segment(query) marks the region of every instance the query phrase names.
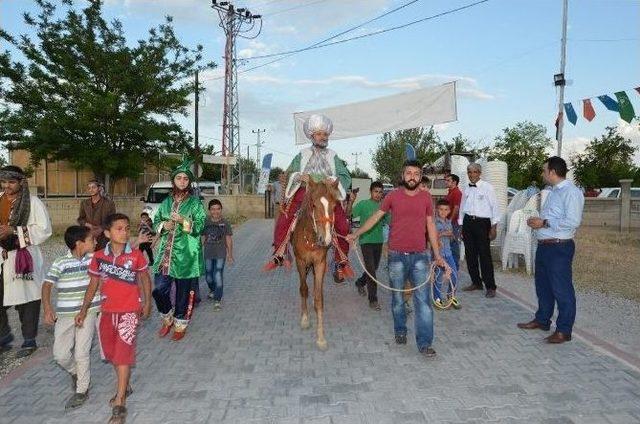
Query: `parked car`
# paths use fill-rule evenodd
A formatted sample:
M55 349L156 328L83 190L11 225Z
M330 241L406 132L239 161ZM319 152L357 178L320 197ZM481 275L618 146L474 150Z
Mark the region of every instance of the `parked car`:
M171 181L160 181L150 185L147 192L147 196L140 199L144 204L141 212L145 212L149 214L150 218L153 220L155 213L164 199L169 196L172 190L172 185ZM204 195L215 196L221 194L221 187L219 183L204 181L193 183L194 189L194 194L198 195L202 200Z
M606 187L601 189L601 191L597 198L620 198L621 192L621 187ZM640 198L640 187L631 187L631 198L635 199Z

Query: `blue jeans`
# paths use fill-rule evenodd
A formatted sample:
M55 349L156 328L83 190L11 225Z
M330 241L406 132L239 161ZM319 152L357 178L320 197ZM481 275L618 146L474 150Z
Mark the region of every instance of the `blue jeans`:
M223 294L223 275L225 263L225 258L210 258L205 260L205 275L207 284L210 290L214 295L214 301L221 301Z
M456 223L457 222L452 222L453 232L454 237L451 238L450 243L451 252L454 260L455 266L456 271L459 270L460 254L460 246L461 226Z
M457 288L458 278L458 274L454 258L450 251L441 251L441 255L451 269L452 272L451 277L452 288ZM434 295L436 299L445 300L442 293L442 286L444 278L444 269L438 267L436 270L436 278L434 288ZM447 296L450 296L452 293L451 286L448 290Z
M535 315L535 321L544 326L549 326L554 312L555 303L558 303L558 316L556 324L556 330L570 336L575 321L576 311L576 301L574 288L572 280L572 262L575 250L575 245L573 241L563 243L538 245L536 254L535 267L535 284L538 301L538 309Z
M185 319L189 300L189 293L192 289L194 280L198 278L184 279L175 279L169 275L155 274L154 283L155 287L152 294L159 312L166 315L172 309L171 294L171 286L175 282L175 306L174 317L177 319Z
M388 264L391 287L398 289L403 289L405 281L409 280L413 287L424 283L429 272L430 262L426 251L417 253L404 253L390 250L388 256ZM419 349L423 349L432 345L433 339L433 312L431 304L429 285L425 284L419 289L413 291L413 302L415 313L415 322L416 342ZM394 291L392 295L392 310L394 322L394 331L396 335L407 335L406 316L402 292Z

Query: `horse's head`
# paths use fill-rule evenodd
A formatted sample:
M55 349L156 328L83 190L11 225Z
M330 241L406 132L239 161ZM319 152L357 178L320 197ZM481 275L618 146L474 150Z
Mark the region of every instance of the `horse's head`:
M311 178L307 186L309 199L311 206L311 217L313 222L317 245L328 246L332 243L334 219L334 209L339 197L338 184L337 178L333 183L322 182L316 184Z

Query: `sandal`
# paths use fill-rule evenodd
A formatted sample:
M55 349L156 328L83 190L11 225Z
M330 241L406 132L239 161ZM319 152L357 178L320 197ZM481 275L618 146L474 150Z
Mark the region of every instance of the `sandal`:
M131 386L128 386L125 392L125 399L129 397L133 392L133 390ZM117 395L117 392L109 401L109 406L114 407L114 405L113 405L116 399Z
M118 405L113 407L112 411L112 415L108 422L108 424L123 424L125 423L125 419L127 415L127 410L125 406Z

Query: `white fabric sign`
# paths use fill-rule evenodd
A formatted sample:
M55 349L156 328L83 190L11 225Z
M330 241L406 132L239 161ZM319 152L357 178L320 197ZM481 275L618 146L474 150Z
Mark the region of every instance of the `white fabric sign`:
M323 114L332 120L334 129L329 139L335 140L427 126L455 121L457 120L456 85L455 81L438 86L390 96L318 110L294 113L296 144L304 144L310 142L304 134L303 125L306 119L312 114Z

